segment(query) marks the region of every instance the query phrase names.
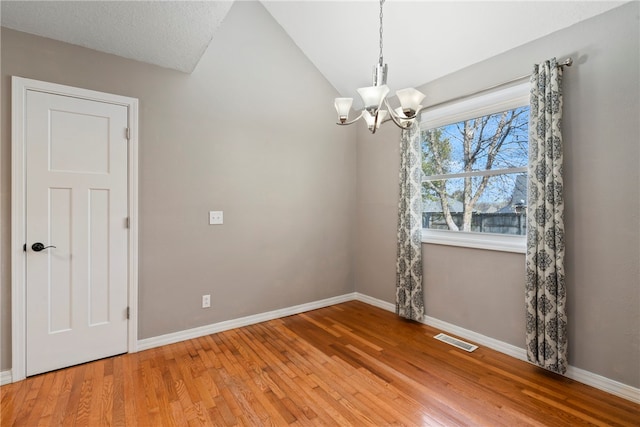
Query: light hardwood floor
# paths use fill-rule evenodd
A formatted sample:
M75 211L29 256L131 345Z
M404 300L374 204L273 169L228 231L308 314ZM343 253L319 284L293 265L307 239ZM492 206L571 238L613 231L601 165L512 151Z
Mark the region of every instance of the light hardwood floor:
M619 426L640 426L640 406L485 348L468 353L431 338L439 331L427 326L402 320L393 314L360 302L354 301L305 313L137 353L119 356L33 377L1 388L1 426L71 425L96 426L110 425L151 426L241 425L250 426L274 425L381 426L391 425L424 426L576 426L580 425Z

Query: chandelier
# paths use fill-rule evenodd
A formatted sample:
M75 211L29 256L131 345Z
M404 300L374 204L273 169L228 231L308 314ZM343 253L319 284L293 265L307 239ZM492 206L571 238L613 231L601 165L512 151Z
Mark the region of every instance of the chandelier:
M414 88L399 89L396 94L401 106L394 110L390 105L386 97L389 92L389 88L386 84L387 76L387 66L383 60L383 5L385 0L380 0L379 29L379 62L374 66L373 77L373 86L358 88L357 91L362 99L364 108L355 119L349 120L349 113L354 98L335 98L335 106L338 116L338 125L351 125L363 117L371 133L375 133L382 123L390 118L398 127L405 129L410 127L423 107L419 104L426 96Z

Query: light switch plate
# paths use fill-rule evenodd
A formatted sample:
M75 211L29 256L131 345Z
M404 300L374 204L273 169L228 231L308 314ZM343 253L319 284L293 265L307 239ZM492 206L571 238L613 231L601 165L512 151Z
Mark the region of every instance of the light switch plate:
M209 224L212 225L218 225L223 224L223 211L210 211L209 214Z

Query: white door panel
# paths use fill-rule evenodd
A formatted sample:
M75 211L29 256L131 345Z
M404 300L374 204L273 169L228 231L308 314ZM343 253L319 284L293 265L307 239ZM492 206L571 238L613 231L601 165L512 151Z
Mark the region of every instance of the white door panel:
M26 374L30 375L105 357L127 351L128 234L126 219L128 210L127 177L127 138L128 111L125 106L29 90L26 99L26 236L27 248L26 307ZM31 246L37 242L54 247L35 252Z

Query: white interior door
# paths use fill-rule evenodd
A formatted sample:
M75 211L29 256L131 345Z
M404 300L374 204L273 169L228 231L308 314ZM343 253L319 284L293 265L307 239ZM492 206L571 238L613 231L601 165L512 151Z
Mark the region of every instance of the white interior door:
M26 285L26 374L31 375L117 354L127 352L128 234L128 189L127 142L128 112L126 106L30 90L26 93L25 118L25 173ZM37 242L46 248L38 251Z

